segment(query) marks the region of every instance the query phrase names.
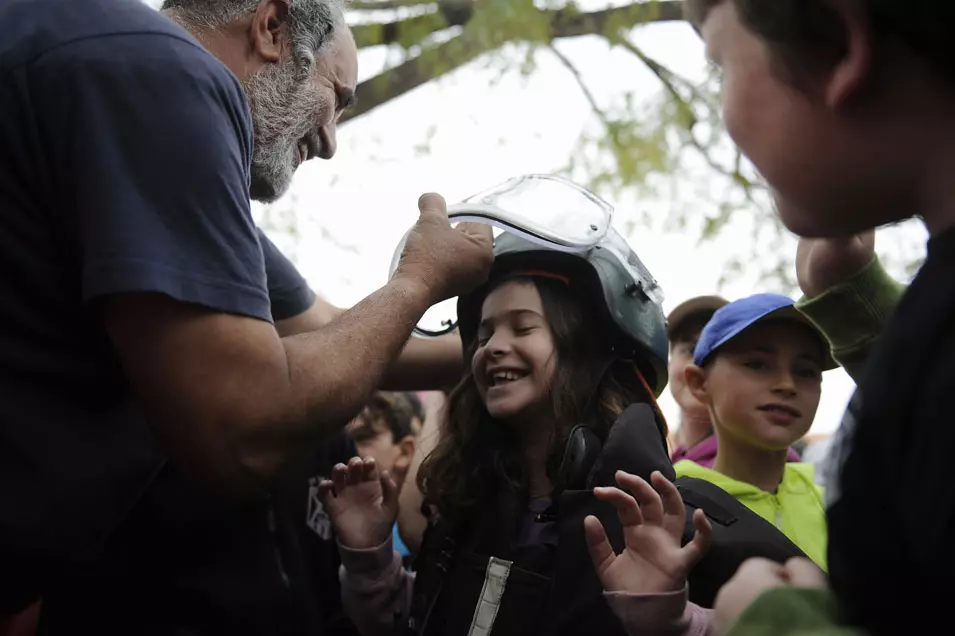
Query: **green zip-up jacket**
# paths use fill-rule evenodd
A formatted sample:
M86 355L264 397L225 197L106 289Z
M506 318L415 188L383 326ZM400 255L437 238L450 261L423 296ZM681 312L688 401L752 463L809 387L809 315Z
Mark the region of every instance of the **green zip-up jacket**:
M781 531L821 568L826 570L827 529L823 491L814 481L814 465L804 463L790 463L786 465L781 483L775 493L767 492L749 483L738 481L712 469L702 467L691 461L686 460L675 463L674 468L678 477L684 476L706 480L724 490L761 517L772 523Z

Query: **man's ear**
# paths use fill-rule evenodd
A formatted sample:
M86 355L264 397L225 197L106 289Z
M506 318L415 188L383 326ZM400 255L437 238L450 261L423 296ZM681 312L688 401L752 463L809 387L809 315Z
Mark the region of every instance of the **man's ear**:
M834 10L839 12L845 29L846 49L844 56L838 60L829 72L825 88L826 105L832 110L841 109L857 96L871 76L872 70L872 55L873 29L869 19L860 3L843 2L832 4Z
M261 0L252 17L250 35L250 45L253 52L265 63L277 63L281 59L283 52L288 47L286 26L289 15L289 0Z
M688 388L693 396L700 402L706 405L710 404L710 397L708 391L706 379L706 373L704 369L694 364L690 364L685 367L685 380Z

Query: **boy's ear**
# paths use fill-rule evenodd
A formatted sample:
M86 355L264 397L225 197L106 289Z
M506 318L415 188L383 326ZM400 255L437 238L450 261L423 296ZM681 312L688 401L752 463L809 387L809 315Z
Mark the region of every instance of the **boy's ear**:
M706 373L704 369L694 364L690 364L685 367L685 380L688 388L693 396L700 402L704 404L709 404L711 400L708 391L706 380Z
M825 87L826 104L833 111L840 109L855 98L871 75L872 69L872 49L873 29L868 17L858 3L833 3L833 7L838 11L845 27L846 49L844 56L835 63L828 75Z
M414 435L408 435L398 442L399 452L398 456L395 458L393 466L395 471L407 472L412 462L415 453L416 445L416 439Z

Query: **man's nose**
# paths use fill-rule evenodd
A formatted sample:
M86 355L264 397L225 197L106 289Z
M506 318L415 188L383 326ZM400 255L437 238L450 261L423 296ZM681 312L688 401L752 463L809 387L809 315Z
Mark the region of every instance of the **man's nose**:
M319 135L321 142L321 147L318 156L323 159L331 159L335 154L337 150L337 141L336 124L333 122L319 129Z

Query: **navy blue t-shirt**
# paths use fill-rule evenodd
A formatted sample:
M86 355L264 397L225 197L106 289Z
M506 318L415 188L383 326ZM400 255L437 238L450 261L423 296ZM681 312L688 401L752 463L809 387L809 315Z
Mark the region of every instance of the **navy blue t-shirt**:
M167 463L94 559L77 566L45 588L41 624L44 634L72 634L87 627L99 634L211 634L295 636L356 634L341 609L338 550L333 538L322 533L331 529L316 494L318 475L329 475L334 463L347 461L358 452L344 430L328 438L305 461L289 466L271 492L237 502L207 491ZM279 320L300 315L311 307L316 297L301 274L261 230L257 230L264 258L273 319Z
M188 33L138 0L7 0L0 5L0 233L0 564L0 611L16 607L42 591L43 582L69 562L94 550L150 483L162 461L97 314L96 300L106 295L141 291L160 292L182 301L265 320L271 320L263 256L249 208L248 193L252 138L249 111L238 80Z
M267 277L268 292L271 308L271 316L273 320L278 321L298 316L308 310L316 300L316 295L294 265L272 242L262 230L258 229L258 234L263 254Z

